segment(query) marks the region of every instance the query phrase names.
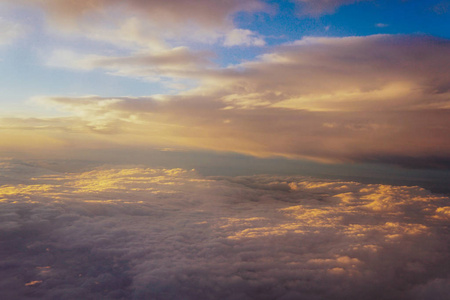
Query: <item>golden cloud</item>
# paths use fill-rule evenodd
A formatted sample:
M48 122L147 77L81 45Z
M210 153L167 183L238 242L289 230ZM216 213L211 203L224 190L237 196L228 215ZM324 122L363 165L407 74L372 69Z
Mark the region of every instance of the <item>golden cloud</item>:
M195 77L200 83L199 87L174 95L159 95L148 97L119 97L109 98L90 96L79 98L63 97L44 97L38 100L46 105L59 107L73 115L69 118L59 118L60 126L56 126L49 120L33 120L50 130L72 132L112 145L132 146L143 145L178 146L237 152L260 156L279 155L294 158L307 158L324 161L359 161L396 163L404 165L448 168L450 148L449 74L446 68L450 44L445 40L423 36L393 36L377 35L366 37L331 38L307 38L292 44L283 46L253 61L222 69L197 70ZM157 57L142 57L141 59L103 60L103 68L132 67L148 59L154 64ZM65 141L70 140L70 134L55 134ZM23 130L27 126L6 127L10 130ZM15 119L16 123L31 121ZM184 53L180 59L185 64Z

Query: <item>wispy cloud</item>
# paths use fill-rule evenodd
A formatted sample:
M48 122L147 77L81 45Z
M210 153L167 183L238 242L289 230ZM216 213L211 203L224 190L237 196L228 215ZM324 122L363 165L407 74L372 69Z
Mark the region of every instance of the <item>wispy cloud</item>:
M384 28L389 26L389 24L381 23L376 23L375 26L379 28Z
M293 0L299 4L299 13L303 15L307 14L315 16L332 13L340 6L353 4L359 2L368 1L372 0Z
M204 0L194 1L179 0L170 2L153 0L149 1L132 0L126 2L117 0L109 1L102 0L86 1L67 1L55 0L45 1L41 0L37 1L24 0L15 3L35 7L39 7L45 12L46 20L51 25L47 29L51 32L61 33L96 40L104 40L120 46L127 42L129 46L136 45L144 46L149 45L159 45L172 41L193 41L212 42L234 30L233 15L238 12L251 12L265 10L268 5L256 0L232 1L208 1Z
M24 35L26 31L24 26L16 22L9 21L5 19L0 17L0 46L2 45L6 45L10 44L15 40Z
M212 57L212 53L204 51L193 52L186 47L177 47L175 48L154 51L142 50L126 56L98 55L91 54L81 55L69 50L64 49L54 50L50 55L45 58L47 66L87 71L96 70L102 70L112 75L138 78L148 81L164 81L165 84L175 82L180 79L193 80L199 79L207 69L213 66L212 62L208 58Z
M434 12L440 15L442 15L447 14L450 10L450 1L446 0L443 0L433 6L432 9Z

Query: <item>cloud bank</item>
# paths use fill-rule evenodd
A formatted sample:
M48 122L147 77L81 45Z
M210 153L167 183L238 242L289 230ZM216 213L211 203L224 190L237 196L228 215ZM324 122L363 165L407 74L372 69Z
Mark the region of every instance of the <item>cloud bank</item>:
M107 168L78 173L57 173L11 161L3 161L1 177L10 181L0 187L1 281L0 296L7 299L59 299L284 299L444 299L449 291L448 254L449 237L446 228L449 219L448 198L430 193L418 187L375 185L297 177L264 176L205 178L192 171L179 169Z
M55 107L69 113L69 117L38 119L4 119L1 126L8 132L29 129L55 141L57 147L83 147L86 142L80 141L83 136L88 141L97 141L96 147L157 145L167 147L174 146L236 152L259 156L283 156L293 158L305 158L329 162L377 162L424 168L448 168L450 159L449 74L447 70L450 46L447 40L423 36L404 36L376 35L365 37L330 38L308 38L283 46L252 61L220 69L191 70L199 83L198 87L173 95L157 95L146 97L41 97L37 101L49 107ZM179 72L178 66L195 60L186 49L180 48L170 56L143 56L139 59L97 59L96 64L121 72L130 72L146 68L146 62L168 64L173 60L174 66L166 72Z

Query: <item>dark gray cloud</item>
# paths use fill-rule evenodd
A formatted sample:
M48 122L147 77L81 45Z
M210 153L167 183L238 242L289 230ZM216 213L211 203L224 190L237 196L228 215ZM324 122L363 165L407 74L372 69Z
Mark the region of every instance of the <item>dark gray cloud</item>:
M0 185L0 232L1 236L0 295L6 299L171 299L443 299L448 293L449 268L448 198L430 193L420 188L325 180L294 176L202 177L193 171L135 168L98 169L79 173L56 173L9 161L2 161L2 176L22 181Z

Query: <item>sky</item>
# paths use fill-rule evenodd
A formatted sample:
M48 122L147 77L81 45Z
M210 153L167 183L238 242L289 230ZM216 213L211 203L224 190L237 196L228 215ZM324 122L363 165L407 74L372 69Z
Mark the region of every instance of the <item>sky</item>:
M232 165L236 155L261 159L259 164L266 165L264 158L316 164L325 174L338 163L345 174L360 164L384 165L411 169L448 170L450 165L449 115L449 2L409 0L377 1L326 0L258 1L120 1L93 0L89 1L1 1L0 6L0 73L1 78L0 149L2 157L29 159L76 159L94 161L103 156L109 162L121 162L131 152L148 153L174 150L177 154L218 155Z
M450 292L449 255L450 131L450 2L446 0L113 0L0 0L0 299L292 299L358 299L443 300Z

